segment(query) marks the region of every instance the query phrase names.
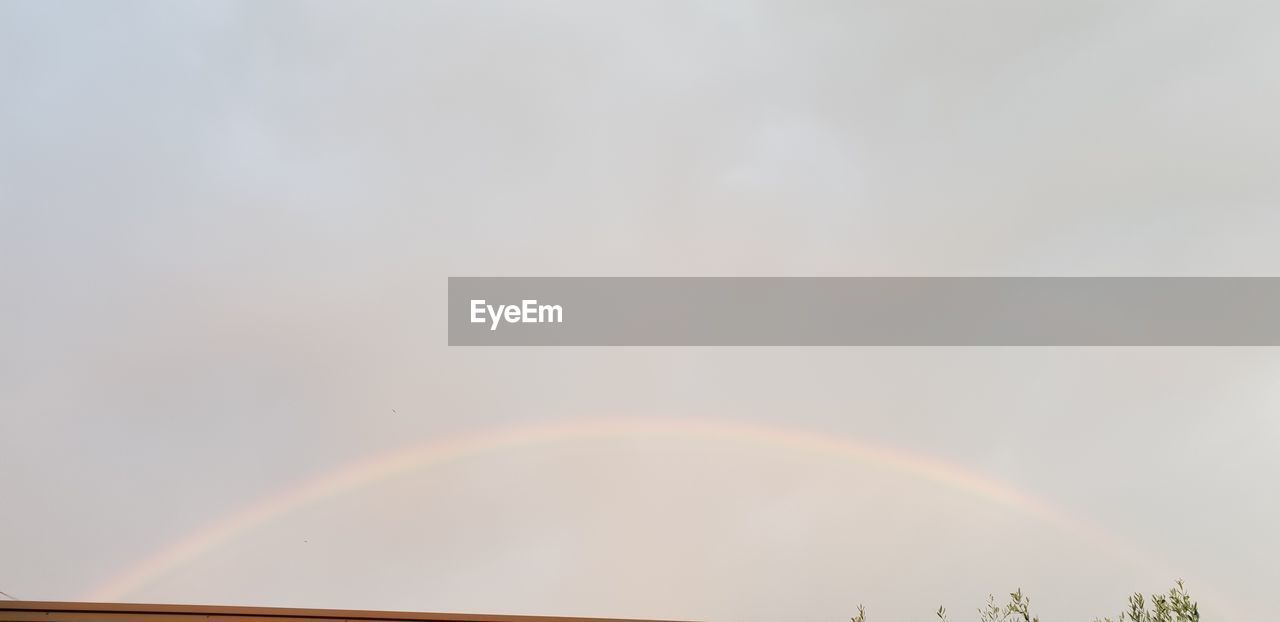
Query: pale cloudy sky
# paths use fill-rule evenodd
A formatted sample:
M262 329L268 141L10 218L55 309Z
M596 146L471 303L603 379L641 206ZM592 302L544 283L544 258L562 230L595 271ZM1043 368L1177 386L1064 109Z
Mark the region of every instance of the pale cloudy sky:
M449 349L445 344L445 277L455 275L1280 275L1280 31L1280 10L1262 3L1144 2L613 3L0 2L0 565L0 589L27 599L88 599L135 572L118 600L745 620L844 620L863 601L877 620L927 618L940 602L962 619L990 593L1025 587L1048 621L1115 614L1129 590L1158 590L1184 576L1209 615L1261 616L1279 581L1280 353L1272 349ZM773 444L679 435L535 443L434 462L272 516L166 565L170 547L331 471L416 445L498 430L604 419L735 421L922 455L1036 498L1070 519L1050 520L911 472Z

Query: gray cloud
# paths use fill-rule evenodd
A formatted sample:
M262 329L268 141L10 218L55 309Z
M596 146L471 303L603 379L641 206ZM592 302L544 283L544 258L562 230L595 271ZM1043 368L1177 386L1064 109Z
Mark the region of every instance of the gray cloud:
M342 464L430 438L513 423L608 415L723 416L824 431L938 456L1034 493L1100 524L1222 600L1203 602L1207 611L1259 610L1279 577L1264 553L1277 549L1275 379L1280 360L1267 349L449 350L443 343L446 275L1276 274L1278 89L1267 62L1276 54L1274 9L1245 3L696 4L586 3L4 3L0 18L0 465L9 511L0 514L0 588L29 598L74 598L210 521ZM938 487L871 469L740 447L673 443L535 448L412 475L280 518L140 589L130 599L377 608L461 609L739 619L841 619L861 600L879 617L926 615L941 601L960 613L988 592L1026 586L1049 618L1110 614L1129 589L1160 589L1165 581L1043 525Z

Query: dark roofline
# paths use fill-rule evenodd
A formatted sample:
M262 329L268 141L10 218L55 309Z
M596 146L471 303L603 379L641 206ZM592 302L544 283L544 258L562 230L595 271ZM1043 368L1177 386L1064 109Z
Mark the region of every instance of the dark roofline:
M176 616L201 616L205 618L224 618L220 622L254 622L255 618L273 622L302 622L318 620L369 621L386 622L661 622L652 620L514 615L497 615L321 609L203 605L94 603L45 601L0 601L0 622L32 622L38 619L74 622L121 622L152 617L171 620Z

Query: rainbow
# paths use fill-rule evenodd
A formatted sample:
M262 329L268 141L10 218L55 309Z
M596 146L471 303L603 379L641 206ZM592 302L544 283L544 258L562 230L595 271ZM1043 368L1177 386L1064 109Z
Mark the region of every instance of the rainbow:
M1037 520L1064 533L1151 571L1162 568L1125 542L1097 526L1066 514L1044 501L959 466L908 451L800 429L724 420L662 419L658 418L565 420L508 426L432 440L350 464L268 497L197 530L112 577L93 590L87 600L103 602L118 601L262 525L318 503L392 477L468 457L533 446L619 439L690 439L737 443L828 456L894 471L971 494Z

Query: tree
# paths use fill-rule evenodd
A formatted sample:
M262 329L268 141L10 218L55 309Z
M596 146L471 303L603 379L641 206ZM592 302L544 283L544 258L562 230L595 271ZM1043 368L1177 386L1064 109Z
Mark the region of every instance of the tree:
M1180 579L1166 594L1151 595L1149 602L1152 608L1148 609L1148 600L1140 593L1135 593L1129 598L1128 609L1122 612L1115 618L1096 618L1094 622L1199 622L1198 604L1192 600L1183 583ZM1010 593L1008 602L1003 605L998 604L994 596L989 596L985 607L979 609L980 622L1039 622L1039 618L1031 613L1029 598L1019 589ZM863 605L858 605L858 612L851 622L866 622L866 612ZM935 614L940 622L950 622L945 608L940 606Z

